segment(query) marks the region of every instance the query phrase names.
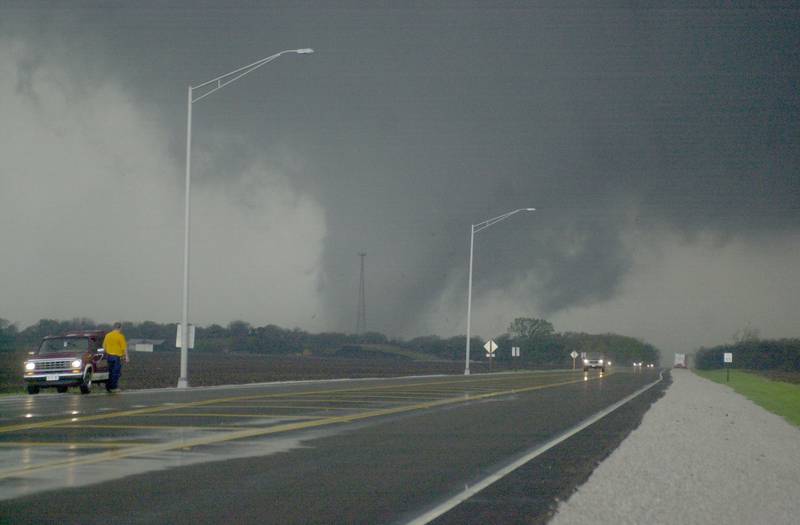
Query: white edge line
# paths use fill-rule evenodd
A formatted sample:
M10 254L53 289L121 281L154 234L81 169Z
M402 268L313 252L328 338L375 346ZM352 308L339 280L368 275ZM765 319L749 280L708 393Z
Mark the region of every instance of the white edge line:
M635 392L581 422L552 440L537 447L515 461L483 479L475 484L423 514L407 522L407 525L425 525L478 493L489 486L553 447L586 428L646 391L663 380L663 371L659 374L659 379L641 388Z

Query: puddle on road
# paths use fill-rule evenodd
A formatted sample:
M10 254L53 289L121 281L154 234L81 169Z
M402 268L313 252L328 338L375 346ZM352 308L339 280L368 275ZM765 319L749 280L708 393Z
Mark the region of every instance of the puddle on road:
M90 485L144 473L211 462L265 456L309 446L302 443L340 432L329 428L305 432L301 437L288 437L272 436L197 446L190 449L178 449L111 460L98 463L32 471L0 480L0 500L12 499L37 493L42 491ZM23 448L21 457L19 449L0 450L0 467L11 468L74 459L78 460L96 453L98 449L67 449L63 447L38 447ZM202 437L211 433L193 431L190 435L181 436L171 435L166 439L173 441ZM164 435L160 434L160 442L165 442ZM143 440L146 436L140 435L135 439Z
M273 438L259 442L229 442L212 445L206 445L189 450L177 450L112 460L94 464L74 466L50 470L32 471L23 475L0 480L0 499L11 499L47 490L76 487L104 482L127 476L214 461L219 461L269 455L302 447L300 438ZM71 450L37 447L36 450L26 449L23 453L23 464L37 464L68 459L85 457L98 451L81 449ZM20 462L19 450L8 451L14 454L16 463ZM3 458L1 454L0 463L8 465L10 457Z

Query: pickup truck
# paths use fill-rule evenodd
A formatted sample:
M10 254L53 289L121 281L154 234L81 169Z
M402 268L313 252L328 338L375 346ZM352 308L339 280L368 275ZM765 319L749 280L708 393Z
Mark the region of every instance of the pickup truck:
M599 369L603 372L605 372L606 366L606 361L604 356L595 354L596 355L590 354L583 359L583 371L586 372L590 369Z
M55 388L60 393L68 392L69 387L79 387L82 394L90 393L94 383L108 382L109 373L107 361L102 344L106 332L100 330L71 332L58 336L48 336L43 339L37 351L30 353L30 357L24 363L24 379L29 395L38 394L42 388Z

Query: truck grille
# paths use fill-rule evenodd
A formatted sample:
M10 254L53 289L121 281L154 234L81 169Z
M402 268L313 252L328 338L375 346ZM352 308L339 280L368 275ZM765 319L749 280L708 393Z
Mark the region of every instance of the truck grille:
M71 368L71 360L51 360L47 361L36 361L35 364L36 368L34 369L37 371L46 371L67 369Z

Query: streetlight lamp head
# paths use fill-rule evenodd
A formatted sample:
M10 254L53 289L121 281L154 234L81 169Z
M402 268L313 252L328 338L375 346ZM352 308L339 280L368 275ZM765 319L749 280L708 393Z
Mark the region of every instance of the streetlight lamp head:
M314 53L314 50L310 48L303 48L301 49L297 49L295 52L299 54L310 54Z

